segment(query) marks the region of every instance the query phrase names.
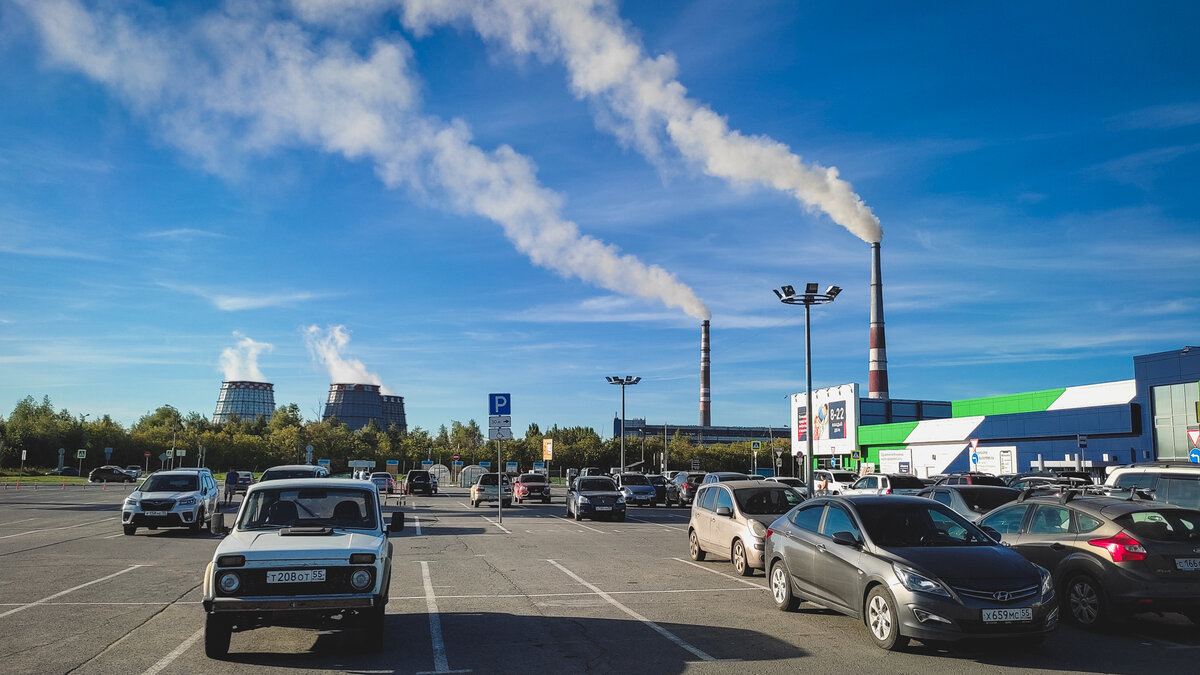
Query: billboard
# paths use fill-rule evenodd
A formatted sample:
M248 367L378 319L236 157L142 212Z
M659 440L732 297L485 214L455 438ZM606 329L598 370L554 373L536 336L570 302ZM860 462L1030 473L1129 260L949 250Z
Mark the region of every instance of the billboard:
M849 455L858 448L857 439L857 430L859 418L859 395L857 383L851 383L827 388L813 390L813 448L815 456ZM805 392L800 392L790 396L792 427L793 431L791 441L793 455L803 455L806 451L808 436Z

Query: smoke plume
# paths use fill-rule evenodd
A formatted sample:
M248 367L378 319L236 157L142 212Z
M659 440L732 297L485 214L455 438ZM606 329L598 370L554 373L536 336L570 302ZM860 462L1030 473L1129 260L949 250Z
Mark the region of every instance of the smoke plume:
M350 340L350 334L344 326L340 325L327 327L323 332L316 324L304 328L303 333L305 344L312 358L326 368L332 383L372 384L379 385L384 393L391 393L383 384L378 374L369 371L361 361L344 357L343 353Z
M404 25L421 34L436 24L468 21L483 38L504 45L516 54L533 54L544 60L560 60L567 69L571 92L596 104L602 112L601 123L654 161L661 157L664 138L687 160L709 175L730 181L759 184L789 194L810 209L817 209L867 243L880 241L882 233L878 219L834 168L805 163L784 144L763 136L748 136L729 128L725 119L706 106L686 96L686 88L676 79L677 65L669 54L650 58L627 31L612 0L392 0L399 7ZM293 0L306 16L315 19L330 18L336 4L325 0ZM388 4L387 0L358 0L357 7L378 9Z
M367 50L356 50L361 33L347 28L347 38L339 37L340 21L314 27L290 15L287 6L276 3L231 0L180 27L166 24L167 11L145 4L102 3L91 9L78 0L15 0L29 14L52 62L97 80L155 126L165 140L199 159L208 170L221 174L236 173L237 160L291 147L312 147L353 160L369 160L388 187L406 187L426 197L497 222L515 247L537 265L620 293L656 300L703 320L710 314L691 289L659 266L647 264L579 231L578 225L562 216L560 197L537 182L535 164L506 145L488 151L473 144L470 131L459 121L448 122L420 113L420 83L414 72L410 44L396 38L375 40ZM369 0L329 5L344 10L375 5ZM302 17L321 8L321 3L299 3Z
M267 381L258 366L258 356L265 351L272 351L274 347L269 343L258 342L234 330L233 334L238 340L236 346L224 349L220 356L220 363L225 381L242 381L263 382Z

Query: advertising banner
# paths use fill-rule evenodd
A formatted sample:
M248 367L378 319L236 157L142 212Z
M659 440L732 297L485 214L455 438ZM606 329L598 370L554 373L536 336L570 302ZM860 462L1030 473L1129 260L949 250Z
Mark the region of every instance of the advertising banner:
M818 457L825 456L848 455L857 450L857 431L859 416L858 406L859 396L857 383L852 383L812 391L813 409L812 418L814 455ZM794 455L805 453L808 437L805 392L791 395L791 420L793 420L792 451Z

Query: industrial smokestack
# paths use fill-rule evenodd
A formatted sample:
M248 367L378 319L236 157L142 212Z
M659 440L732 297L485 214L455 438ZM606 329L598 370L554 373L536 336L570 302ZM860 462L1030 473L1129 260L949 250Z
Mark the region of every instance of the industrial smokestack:
M870 244L872 267L870 290L870 340L869 363L868 398L875 399L889 399L885 340L881 276L880 245L877 241Z
M711 425L710 375L710 338L709 334L710 322L706 319L702 324L701 349L701 369L699 421L700 426L706 427Z

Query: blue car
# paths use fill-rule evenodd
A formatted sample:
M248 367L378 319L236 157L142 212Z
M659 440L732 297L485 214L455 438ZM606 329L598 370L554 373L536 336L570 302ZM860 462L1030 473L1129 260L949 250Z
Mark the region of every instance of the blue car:
M651 506L658 500L656 490L647 477L643 474L626 472L618 474L616 478L617 485L624 497L627 504Z

